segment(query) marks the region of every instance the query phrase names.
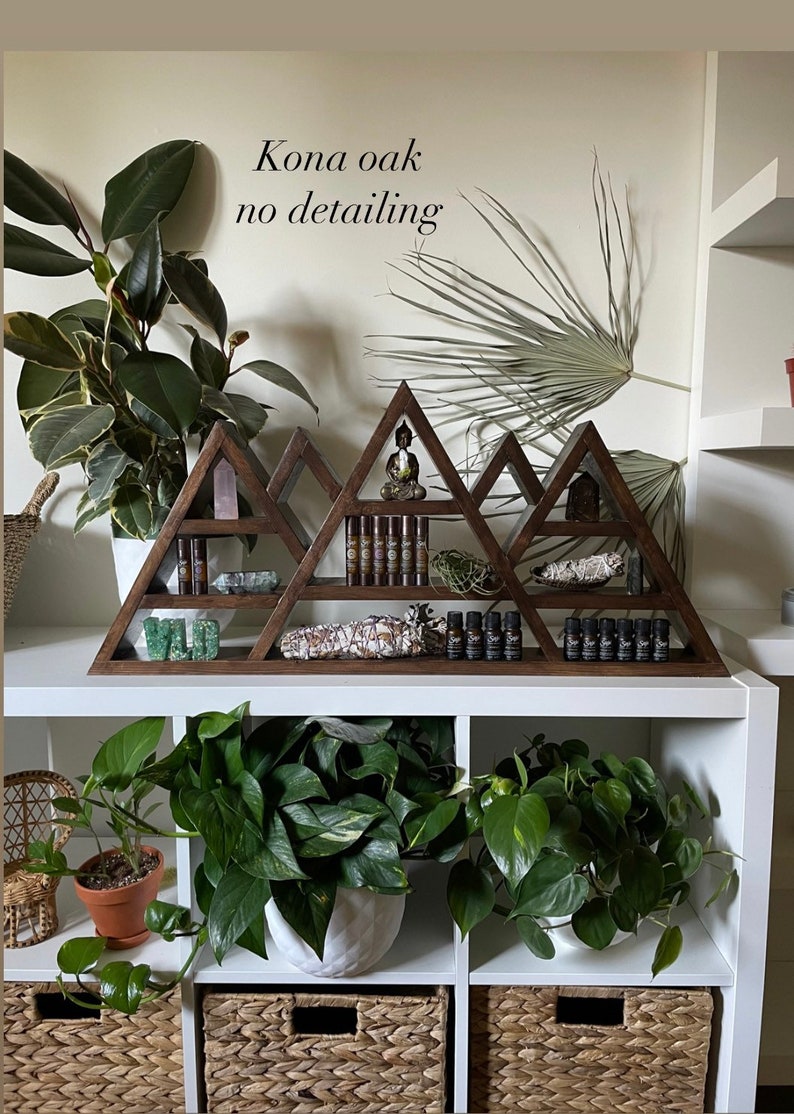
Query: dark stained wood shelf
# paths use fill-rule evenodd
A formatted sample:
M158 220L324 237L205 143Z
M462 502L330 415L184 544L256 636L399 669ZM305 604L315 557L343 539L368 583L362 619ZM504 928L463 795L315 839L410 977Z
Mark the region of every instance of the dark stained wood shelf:
M280 596L276 593L252 593L230 594L211 591L207 594L195 595L181 595L165 592L146 593L141 599L140 608L144 610L162 609L208 611L215 609L229 610L246 609L272 609Z
M342 577L313 578L303 589L302 599L316 601L334 601L342 598L356 601L401 600L412 602L425 602L461 600L490 604L512 599L505 589L486 594L472 591L463 593L450 590L439 580L433 579L429 585L348 585ZM524 586L526 594L537 609L578 611L613 610L649 611L664 610L669 604L668 596L658 592L646 592L641 595L628 595L623 588L605 588L589 591L568 591L546 588L539 585ZM148 592L141 598L140 609L177 609L196 610L227 609L271 609L286 591L281 587L270 593L223 593L213 590L201 595L182 595L166 592Z
M247 517L232 519L210 519L206 518L184 519L177 529L177 536L231 536L251 534L270 534L277 533L271 521L264 517Z
M395 515L414 515L419 514L431 516L460 516L461 512L457 499L427 499L412 501L386 500L381 499L367 500L357 499L350 502L348 513Z
M347 480L342 482L304 429L296 429L271 477L232 425L220 421L213 427L186 482L91 667L89 673L188 674L327 673L350 674L544 674L564 676L727 676L726 668L592 422L579 424L541 483L513 433L506 433L468 489L406 382L401 383ZM512 600L538 649L527 651L520 662L451 662L439 657L364 660L298 661L283 659L275 647L298 601L434 601L475 601L484 605ZM329 546L344 530L346 516L358 514L454 516L463 517L502 586L492 594L452 592L435 579L430 585L347 585L346 579L314 576ZM274 592L186 596L151 590L177 536L218 536L268 533L278 538L298 566L287 583ZM666 612L684 649L665 663L567 662L539 611L578 611ZM630 596L622 586L583 591L560 590L522 582L516 568L527 561L531 542L540 537L619 538L632 542L644 559L649 592ZM216 661L151 662L129 652L130 630L138 611L158 609L204 612L215 610L269 611L258 638L248 651L222 649ZM401 417L409 420L436 468L447 498L406 501L371 500L359 494ZM215 520L201 517L202 503L219 465L227 487L232 470L249 494L254 516ZM591 523L559 519L559 501L579 471L587 471L598 483L608 518ZM498 542L481 508L504 472L509 472L525 504L504 544ZM287 502L303 469L308 468L329 500L329 510L314 539L309 537Z
M579 522L575 523L565 520L547 520L535 529L535 536L557 536L568 537L572 536L589 537L610 537L633 538L633 531L629 523L624 521L604 520L593 522Z
M159 675L228 674L261 675L272 674L292 676L319 674L352 675L369 674L414 676L439 675L451 677L510 676L533 674L574 677L713 677L726 675L722 664L693 661L689 654L673 649L670 660L664 663L572 662L563 661L549 662L537 651L525 651L521 662L450 661L441 656L369 660L351 659L336 659L305 661L289 660L277 655L256 661L239 648L235 651L222 650L218 659L209 662L179 661L152 662L133 651L129 656L115 658L101 672L110 674Z

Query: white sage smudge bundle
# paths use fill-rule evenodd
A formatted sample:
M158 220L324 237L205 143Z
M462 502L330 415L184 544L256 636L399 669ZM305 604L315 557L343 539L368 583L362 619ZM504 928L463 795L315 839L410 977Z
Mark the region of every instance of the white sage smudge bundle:
M569 560L549 563L532 569L532 575L536 581L547 586L572 590L588 590L604 585L614 576L622 574L624 570L623 558L616 551L591 556L577 560Z
M373 615L345 624L322 624L301 627L284 634L280 641L280 648L284 658L304 660L336 659L371 659L408 657L441 652L444 646L446 633L446 620L443 616L431 617L432 609L427 605L412 604L402 620L395 616L381 616Z

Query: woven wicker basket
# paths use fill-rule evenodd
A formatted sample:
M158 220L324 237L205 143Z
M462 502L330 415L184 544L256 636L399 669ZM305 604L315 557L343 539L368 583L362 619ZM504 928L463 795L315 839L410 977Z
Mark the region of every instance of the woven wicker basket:
M446 1094L446 1041L447 989L439 988L428 992L411 994L249 992L209 991L203 997L205 1077L208 1113L225 1114L244 1112L288 1111L297 1114L338 1111L345 1114L444 1111Z
M473 987L471 997L471 1111L479 1112L504 1110L541 1112L602 1111L612 1114L702 1113L713 1002L709 991L700 989L509 987ZM595 1024L581 1021L595 1004L603 1015Z
M17 584L31 541L41 524L40 514L44 504L54 491L59 481L59 474L47 472L37 486L32 497L21 513L12 515L4 515L4 619L8 615L13 599Z
M7 1114L176 1114L185 1110L182 1053L180 997L177 991L141 1008L136 1015L126 1016L115 1011L87 1012L81 1018L68 1018L69 1006L55 983L4 983L4 1109Z

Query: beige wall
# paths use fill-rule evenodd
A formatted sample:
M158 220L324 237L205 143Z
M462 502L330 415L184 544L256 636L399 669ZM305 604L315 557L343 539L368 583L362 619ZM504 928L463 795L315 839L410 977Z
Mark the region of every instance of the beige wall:
M386 291L388 265L414 246L417 231L408 226L295 226L285 216L313 188L316 200L370 201L372 192L399 191L403 200L444 205L427 247L525 292L520 271L461 197L483 187L526 221L536 221L571 269L583 294L606 314L590 190L591 150L595 146L618 191L629 183L648 278L636 355L637 370L686 384L690 376L702 132L704 57L693 53L390 54L157 52L28 53L5 56L5 146L39 169L68 183L79 203L98 217L104 181L144 149L172 137L196 138L203 144L188 204L190 219L174 218L166 227L171 248L203 246L213 278L227 303L231 328L250 328L246 359L268 356L298 373L322 408L316 438L342 474L350 468L389 397L371 378L400 369L363 355L366 334L433 329L429 318L413 319ZM109 622L116 608L107 522L95 524L75 541L70 531L83 473L65 469L57 496L47 508L48 526L32 553L10 622ZM687 450L688 394L632 382L595 416L611 449L640 448L680 460ZM28 451L13 401L20 361L6 354L5 407L6 510L20 509L41 473ZM45 312L94 294L87 277L44 280L7 271L6 308ZM350 168L343 173L253 172L266 138L289 140L285 148L349 152ZM311 425L308 409L275 392L261 397L279 407L257 449L273 464L295 424ZM364 174L355 168L360 151L404 149L412 136L422 153L419 172ZM279 214L270 225L237 225L238 207L247 202L276 205ZM55 556L62 575L57 583L51 575Z

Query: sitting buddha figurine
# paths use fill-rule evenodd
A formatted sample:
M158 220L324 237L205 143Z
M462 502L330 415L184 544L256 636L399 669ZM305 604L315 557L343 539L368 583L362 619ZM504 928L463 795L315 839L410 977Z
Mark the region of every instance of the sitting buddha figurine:
M407 449L414 436L404 420L394 433L398 451L392 453L387 462L386 471L388 479L379 492L384 500L418 500L426 497L426 489L418 483L419 471L418 458Z

